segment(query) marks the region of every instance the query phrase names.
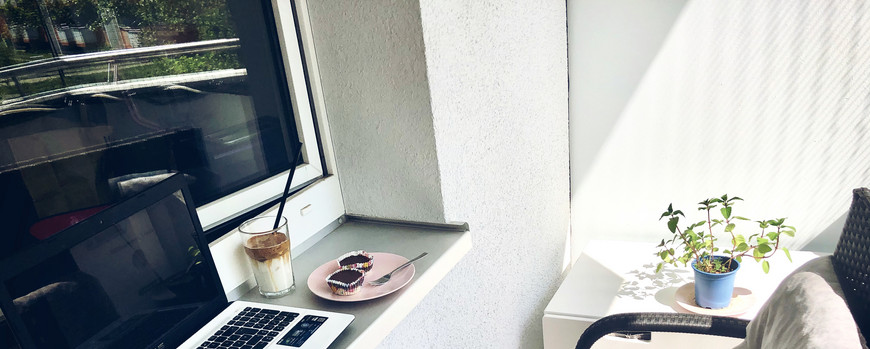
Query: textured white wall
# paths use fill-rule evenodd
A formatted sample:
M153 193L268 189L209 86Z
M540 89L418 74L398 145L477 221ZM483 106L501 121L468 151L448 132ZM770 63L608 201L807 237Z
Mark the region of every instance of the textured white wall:
M401 212L399 201L442 199L445 219L470 223L474 246L469 254L381 344L386 348L533 348L542 346L541 317L545 306L560 283L569 218L566 14L564 2L426 0L419 2L363 1L311 2L312 19L331 126L343 130L332 132L339 160L360 148L389 146L404 139L403 128L434 127L440 183L433 182L424 188L439 191L437 195L427 191L415 192L379 186L374 191L366 181L380 182L377 170L347 158L338 163L341 179L356 175L353 183L343 183L344 190L363 191L365 195L345 195L347 208L365 206L374 200L397 201L384 204ZM373 138L374 132L361 133L357 129L371 127L369 123L386 122L405 115L366 111L370 102L355 96L363 94L387 104L409 104L416 113L410 122ZM375 73L387 75L376 79L427 81L431 100L406 100L404 91L386 90L367 91L360 82ZM384 167L436 150L425 139L385 162ZM402 42L405 48L381 54L382 40ZM410 171L394 181L417 181L421 175ZM396 55L409 58L388 67L381 60L395 61ZM425 53L417 50L420 38L425 45ZM375 159L383 149L371 152ZM417 20L417 28L407 22Z
M446 218L470 222L475 248L385 341L384 348L533 348L542 346L541 318L543 310L559 283L566 237L569 225L567 115L567 56L564 2L422 0L421 4L424 35Z
M870 14L870 1L762 1L756 0L661 2L662 6L673 10L651 14L647 19L629 15L633 0L612 0L609 9L592 14L609 20L587 28L586 35L574 35L575 27L582 27L578 14L600 0L575 0L569 2L572 92L571 97L572 157L585 140L576 138L578 128L594 127L583 132L605 134L583 172L572 169L572 230L579 248L586 239L597 238L656 241L664 236L666 227L656 219L671 201L686 212L694 212L696 201L726 193L747 199L734 209L751 218L788 217L800 234L788 245L801 248L827 231L825 239L836 239L854 187L870 185ZM573 87L586 83L574 68L576 49L595 41L593 32L606 32L620 26L644 27L650 30L615 40L613 45L630 47L650 39L661 42L637 83L589 98L593 86ZM585 51L586 69L603 69L614 74L633 63L616 63L595 51ZM582 118L612 118L610 128L596 128ZM614 97L629 97L601 114L602 104L613 102Z
M426 222L444 222L443 205L425 61L419 4L415 1L370 0L366 1L308 1L331 133L334 143L337 167L347 212L351 214Z

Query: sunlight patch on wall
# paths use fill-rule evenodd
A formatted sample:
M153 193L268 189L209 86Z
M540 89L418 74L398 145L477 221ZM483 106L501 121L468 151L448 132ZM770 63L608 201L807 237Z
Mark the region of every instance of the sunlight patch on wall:
M747 200L734 208L736 214L756 219L786 217L799 231L787 246L800 248L848 210L853 187L870 186L870 14L870 1L809 1L793 2L744 0L740 1L693 1L687 4L673 28L579 187L572 188L573 232L581 245L588 239L606 238L655 242L667 235L665 223L656 220L670 202L690 215L693 221L703 219L695 209L697 201L722 194L737 195Z

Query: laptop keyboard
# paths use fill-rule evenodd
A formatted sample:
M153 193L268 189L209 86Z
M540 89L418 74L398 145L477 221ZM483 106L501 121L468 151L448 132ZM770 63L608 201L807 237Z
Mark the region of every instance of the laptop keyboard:
M264 348L300 314L296 313L251 307L247 307L242 310L231 320L212 335L208 340L201 344L198 348L226 348L259 349Z

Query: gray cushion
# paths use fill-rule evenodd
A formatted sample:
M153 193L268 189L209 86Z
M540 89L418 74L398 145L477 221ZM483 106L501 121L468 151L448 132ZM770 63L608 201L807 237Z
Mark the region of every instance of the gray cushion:
M764 348L867 348L866 342L861 335L844 299L843 292L832 266L830 256L815 258L798 269L786 278L778 287L756 317L748 325L746 339L734 349Z

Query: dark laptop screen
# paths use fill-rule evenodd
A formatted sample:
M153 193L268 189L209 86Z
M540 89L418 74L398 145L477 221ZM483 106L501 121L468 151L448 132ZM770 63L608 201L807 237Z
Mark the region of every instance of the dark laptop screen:
M185 197L180 189L172 190L164 183L117 206L113 207L66 231L54 244L29 251L12 268L17 270L4 272L4 310L8 312L9 299L17 316L18 332L25 332L36 348L143 348L151 345L171 329L202 309L226 301L207 252L200 250L201 238L194 213L185 204ZM170 182L182 182L182 176L175 176Z

